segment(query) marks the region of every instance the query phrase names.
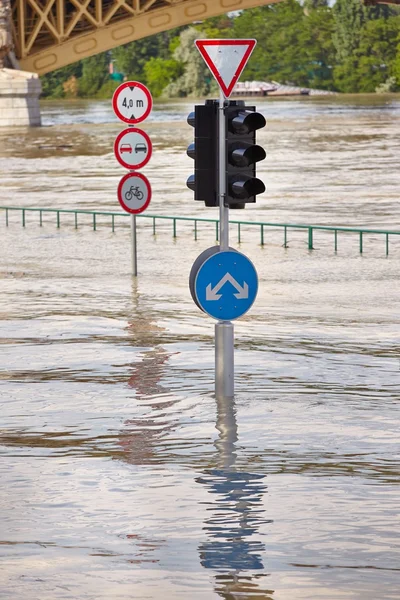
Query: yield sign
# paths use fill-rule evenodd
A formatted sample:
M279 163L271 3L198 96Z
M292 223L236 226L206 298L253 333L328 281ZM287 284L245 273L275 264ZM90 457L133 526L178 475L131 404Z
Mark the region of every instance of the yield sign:
M229 97L242 72L245 67L252 52L256 44L256 39L205 39L196 41L195 43L202 56L218 83L225 96Z

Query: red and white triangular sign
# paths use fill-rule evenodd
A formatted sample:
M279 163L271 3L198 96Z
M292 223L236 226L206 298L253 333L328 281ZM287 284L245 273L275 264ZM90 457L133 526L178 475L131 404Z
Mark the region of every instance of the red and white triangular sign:
M252 52L256 44L256 39L198 39L195 43L203 58L217 81L225 96L229 97L242 72L245 67Z

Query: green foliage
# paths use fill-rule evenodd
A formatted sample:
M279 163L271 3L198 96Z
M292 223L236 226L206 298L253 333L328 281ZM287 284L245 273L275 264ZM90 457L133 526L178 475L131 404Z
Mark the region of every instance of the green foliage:
M336 48L337 58L340 63L352 58L353 53L359 45L360 41L361 30L366 18L366 10L359 0L337 0L333 8L333 12L335 20L335 31L333 37L334 44Z
M144 66L144 73L146 82L153 96L158 97L162 94L164 89L170 84L181 76L183 71L183 65L174 59L170 59L156 58L152 57Z
M227 15L223 15L219 16L210 18L198 25L196 27L201 35L197 36L211 39L216 38L218 39L223 38L229 38L233 37L234 18Z
M329 6L328 0L304 0L304 8L306 12L307 12L321 8L324 8Z
M377 94L382 94L391 93L399 91L399 87L397 84L396 77L393 76L388 78L385 82L379 85L375 90Z
M102 53L102 54L86 58L82 62L82 76L79 81L79 95L85 97L94 97L109 78L108 68L109 62L109 58L108 53Z
M253 35L258 41L256 48L243 76L243 79L269 81L273 80L296 85L310 87L316 85L327 88L332 87L331 72L330 67L334 58L332 39L333 27L333 20L330 9L323 7L309 11L305 14L300 4L294 0L289 0L285 3L267 6L245 11L235 19L234 28L234 37L248 37L249 31L253 31Z
M111 79L107 79L99 89L95 95L96 98L101 99L108 99L112 98L113 93L120 83L119 81L114 80L110 78Z
M41 77L42 89L42 97L61 98L65 97L65 93L62 85L71 77L81 78L82 73L82 61L80 61L49 73Z
M180 36L180 44L176 49L174 53L174 58L177 63L181 65L182 73L178 78L166 87L165 93L168 97L207 96L213 88L213 78L209 70L194 43L197 38L205 37L203 32L199 32L195 27L189 27L182 32Z
M374 92L376 88L382 85L392 76L397 77L396 64L399 54L397 45L400 29L400 16L391 16L385 11L380 12L365 8L363 14L356 12L361 18L356 20L358 28L357 32L351 32L350 21L346 22L348 26L347 33L350 35L345 34L344 20L341 24L342 41L347 40L341 48L337 47L340 60L334 70L335 83L341 92ZM388 16L379 18L379 14ZM351 39L351 44L347 43Z
M145 66L147 62L153 58L171 59L171 51L170 46L176 44L175 40L179 33L180 29L174 29L132 42L112 50L112 55L117 70L123 73L129 79L140 81L146 84L147 83L145 71Z

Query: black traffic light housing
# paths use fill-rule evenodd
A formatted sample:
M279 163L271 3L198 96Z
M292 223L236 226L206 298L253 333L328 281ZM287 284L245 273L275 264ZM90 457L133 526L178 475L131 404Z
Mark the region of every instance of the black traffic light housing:
M207 100L205 105L195 105L195 111L190 114L187 120L190 125L195 128L195 141L187 148L187 153L195 162L195 173L188 178L187 185L194 193L195 200L204 201L207 207L219 206L218 185L218 102L215 100Z
M266 122L264 116L256 111L256 106L246 106L243 101L231 101L225 109L226 129L226 196L225 205L231 208L245 208L245 203L255 203L257 195L265 191L264 183L256 177L256 163L266 158L265 150L260 146L256 144L256 131L265 126Z
M226 105L224 110L226 125L226 139L224 140L226 156L226 189L225 206L234 209L245 208L245 203L255 203L257 195L265 191L264 183L256 177L256 163L266 158L265 150L260 146L256 144L256 131L265 126L266 122L264 116L257 112L254 106L247 107L243 101L229 101ZM195 141L188 147L187 153L195 162L195 173L188 178L187 185L194 193L195 200L204 201L207 207L219 207L219 179L218 175L219 151L219 125L218 121L219 105L218 100L207 100L204 105L195 105L195 111L188 116L187 122L195 129Z

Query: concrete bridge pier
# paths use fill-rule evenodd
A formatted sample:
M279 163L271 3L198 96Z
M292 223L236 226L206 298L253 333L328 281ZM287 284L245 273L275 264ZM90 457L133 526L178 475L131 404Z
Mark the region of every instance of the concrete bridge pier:
M0 0L0 126L39 126L41 123L39 98L41 91L41 84L37 74L18 70L18 65L13 50L11 27L11 13L10 0Z

